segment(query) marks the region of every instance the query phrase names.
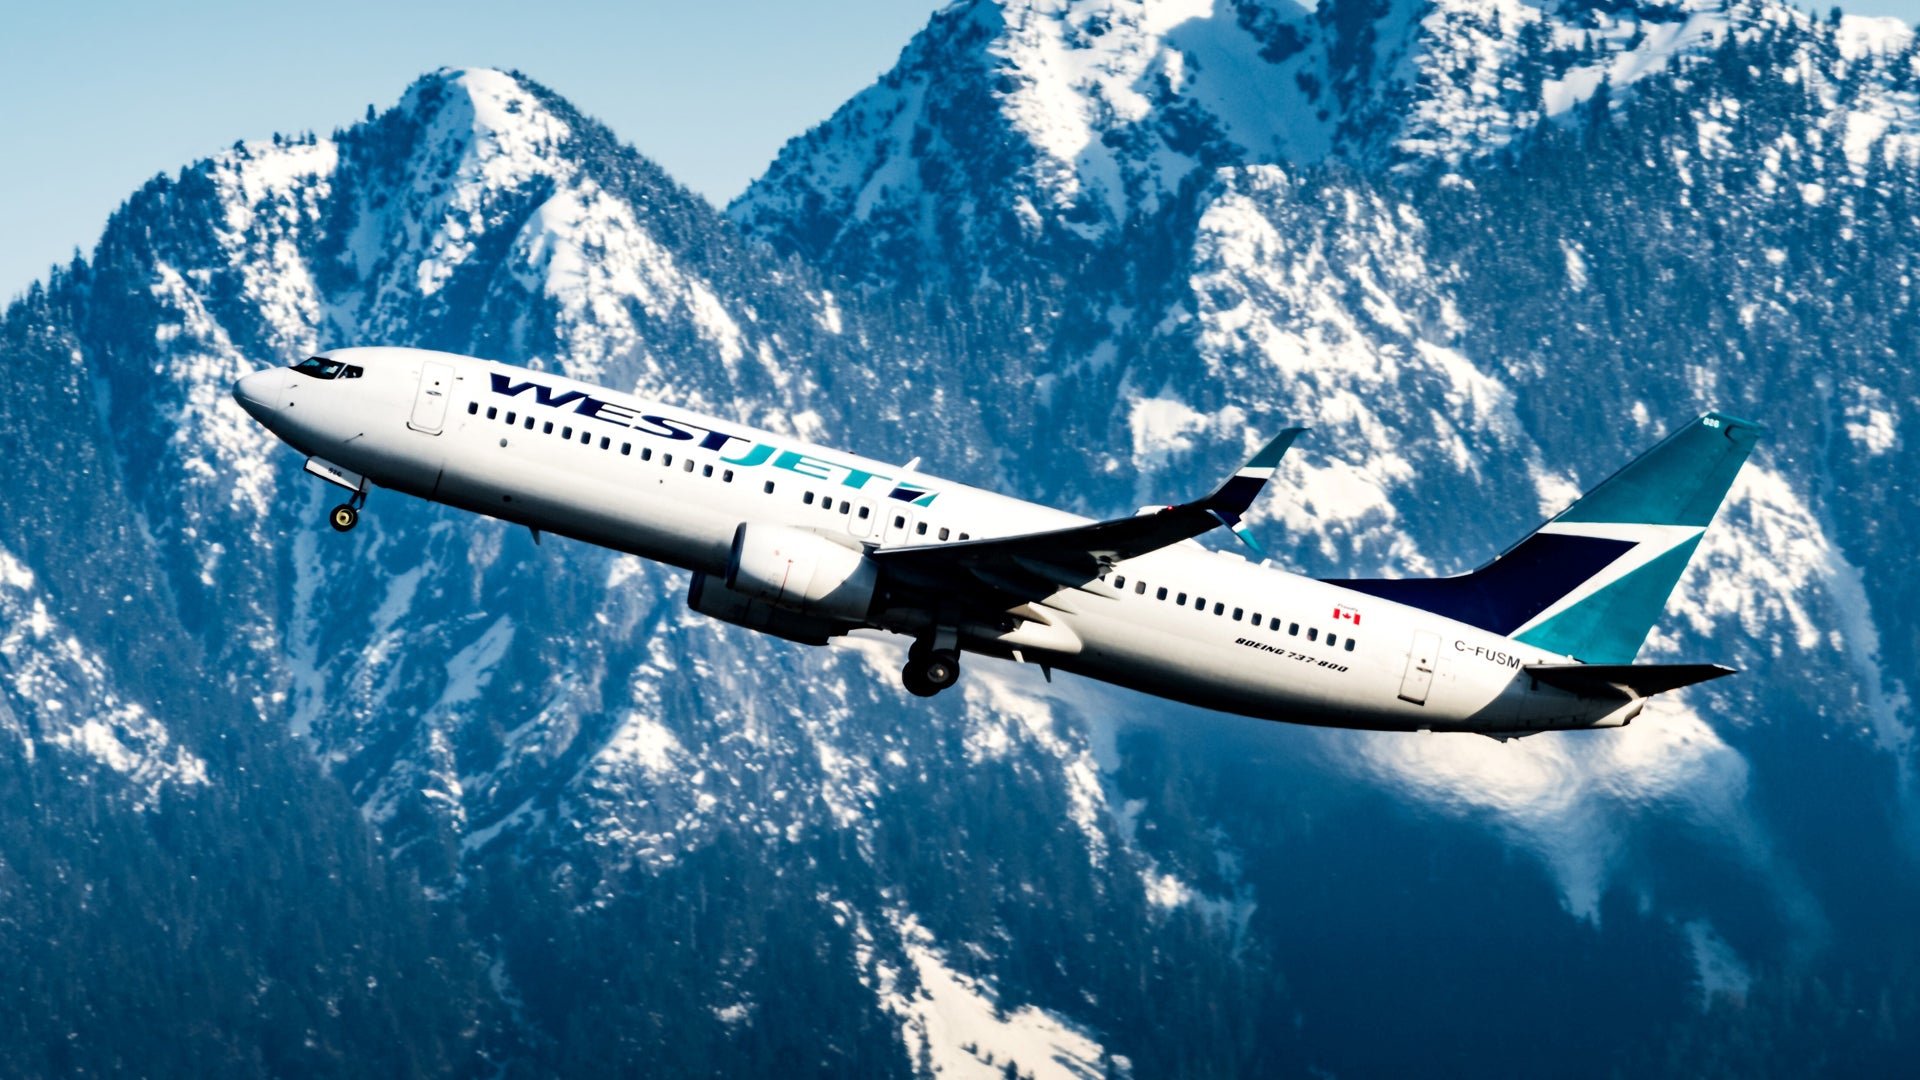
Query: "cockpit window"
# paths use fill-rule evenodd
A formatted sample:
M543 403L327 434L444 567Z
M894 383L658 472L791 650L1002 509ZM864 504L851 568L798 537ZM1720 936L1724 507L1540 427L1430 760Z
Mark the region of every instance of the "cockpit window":
M320 357L311 357L294 366L293 370L302 374L319 379L332 379L338 376L346 365Z
M363 368L353 365L346 365L340 377L348 379L360 378L363 374Z

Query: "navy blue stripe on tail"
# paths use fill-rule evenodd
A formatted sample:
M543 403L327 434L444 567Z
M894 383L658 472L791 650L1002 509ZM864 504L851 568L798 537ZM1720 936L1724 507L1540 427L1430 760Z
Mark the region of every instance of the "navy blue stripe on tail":
M1417 608L1503 635L1510 635L1549 606L1597 574L1636 546L1633 541L1551 533L1535 533L1483 568L1461 576L1432 579L1368 579L1328 580L1331 584Z

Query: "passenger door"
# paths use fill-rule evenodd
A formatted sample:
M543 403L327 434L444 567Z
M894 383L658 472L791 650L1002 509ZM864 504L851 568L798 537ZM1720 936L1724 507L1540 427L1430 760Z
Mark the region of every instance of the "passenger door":
M1424 705L1431 687L1440 647L1440 638L1436 633L1418 630L1414 635L1399 695L1399 699L1418 705Z
M413 430L435 435L442 431L450 397L453 369L450 365L429 361L424 363L408 426Z

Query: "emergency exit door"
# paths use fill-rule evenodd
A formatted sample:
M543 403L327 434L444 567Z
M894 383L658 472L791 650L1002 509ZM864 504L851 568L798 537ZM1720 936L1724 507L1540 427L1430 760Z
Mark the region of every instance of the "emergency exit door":
M911 536L914 516L912 512L902 507L888 508L883 505L880 511L886 515L882 535L882 546L889 548L906 544Z
M1431 687L1440 647L1440 637L1433 632L1415 632L1399 695L1400 699L1415 704L1424 705Z

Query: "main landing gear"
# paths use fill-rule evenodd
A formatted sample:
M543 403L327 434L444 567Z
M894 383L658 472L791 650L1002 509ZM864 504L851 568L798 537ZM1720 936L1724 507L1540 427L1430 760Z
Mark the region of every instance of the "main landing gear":
M908 658L902 673L903 684L910 693L922 697L930 697L955 684L960 674L959 650L952 648L935 648L924 642L917 642L909 649Z
M334 530L343 533L350 531L357 525L359 518L359 509L365 504L366 498L365 488L354 492L348 502L337 505L329 512L329 522Z

